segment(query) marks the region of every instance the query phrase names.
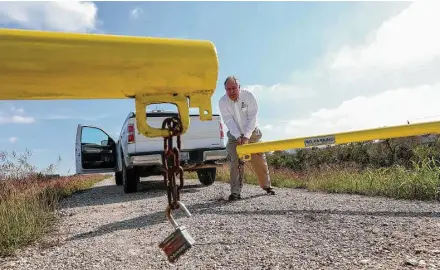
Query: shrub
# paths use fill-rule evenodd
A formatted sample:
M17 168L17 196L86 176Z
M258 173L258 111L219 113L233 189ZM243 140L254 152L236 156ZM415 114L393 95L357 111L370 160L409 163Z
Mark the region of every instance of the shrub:
M426 144L421 143L419 137L409 137L403 138L386 140L378 142L369 142L353 143L319 148L299 149L296 153L292 154L285 151L278 151L267 156L273 186L282 187L305 188L312 191L338 192L391 197L398 199L440 200L440 171L439 167L440 159L440 145L438 141ZM245 183L258 185L258 182L250 164L246 162L245 171ZM218 180L229 182L229 163L218 169Z
M31 155L31 151L26 151L19 155L14 152L9 155L6 153L1 153L3 163L0 166L0 256L10 255L15 250L39 238L53 223L56 220L53 211L56 207L60 199L70 195L75 192L81 190L91 187L95 183L105 178L104 175L79 176L79 175L62 177L53 173L59 164L50 166L42 171L38 171L35 167L29 164L28 159Z
M420 141L420 137L407 137L401 138L385 140L378 142L370 142L352 143L318 148L298 149L296 153L292 154L285 151L279 151L267 156L270 165L276 168L288 168L297 171L305 171L327 165L339 165L362 168L387 168L396 165L400 165L406 168L412 168L415 164L419 164L427 159L434 159L435 164L438 164L440 159L440 144L437 139L435 143L423 144Z

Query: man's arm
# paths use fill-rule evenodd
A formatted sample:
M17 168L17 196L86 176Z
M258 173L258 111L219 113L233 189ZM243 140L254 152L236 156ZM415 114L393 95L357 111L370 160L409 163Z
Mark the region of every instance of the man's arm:
M232 135L233 136L237 139L242 136L241 135L241 134L238 127L236 122L235 122L231 113L229 112L224 104L222 104L222 100L220 100L219 103L219 107L221 115L222 115L223 121L228 129Z
M257 115L258 111L258 105L255 98L254 94L250 92L250 94L248 97L249 102L248 103L248 114L244 135L244 137L250 139L251 136L256 126Z

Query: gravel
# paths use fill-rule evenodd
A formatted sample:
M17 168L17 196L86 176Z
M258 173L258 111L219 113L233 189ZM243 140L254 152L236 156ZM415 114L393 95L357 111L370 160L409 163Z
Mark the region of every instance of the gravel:
M141 191L134 194L124 194L122 188L114 185L114 179L103 180L92 189L75 195L61 203L59 213L61 220L57 227L39 242L19 251L12 257L0 259L0 269L221 269L436 269L440 269L440 204L435 202L403 201L354 195L318 193L295 189L276 189L278 195L268 196L257 186L244 185L242 201L226 202L229 191L228 184L217 182L208 187L200 186L197 180L186 180L181 197L193 216L188 218L180 211L174 212L177 221L186 226L197 243L173 265L169 263L157 245L174 230L165 217L166 193L160 178L150 178L143 182Z

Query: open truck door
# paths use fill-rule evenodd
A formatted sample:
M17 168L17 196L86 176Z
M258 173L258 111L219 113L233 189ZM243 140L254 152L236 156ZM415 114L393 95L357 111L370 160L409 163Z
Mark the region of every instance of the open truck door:
M98 127L78 125L77 128L75 149L76 163L76 174L109 173L118 173L120 170L120 156L118 144L104 131Z

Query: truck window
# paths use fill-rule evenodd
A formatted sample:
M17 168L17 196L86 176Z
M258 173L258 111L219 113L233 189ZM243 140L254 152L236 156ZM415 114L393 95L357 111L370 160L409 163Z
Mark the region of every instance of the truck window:
M108 145L109 137L102 131L96 128L90 127L83 127L82 132L81 139L81 143L84 144L92 144L97 145L104 146Z

